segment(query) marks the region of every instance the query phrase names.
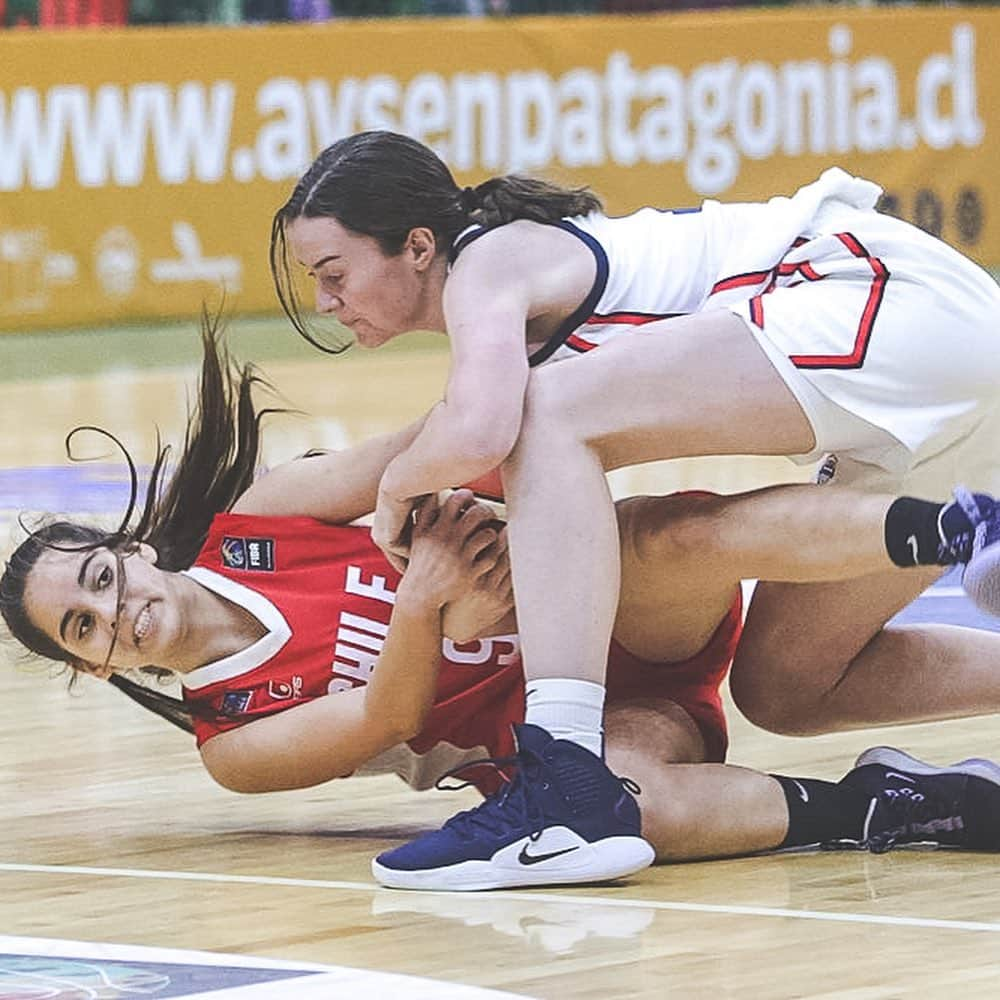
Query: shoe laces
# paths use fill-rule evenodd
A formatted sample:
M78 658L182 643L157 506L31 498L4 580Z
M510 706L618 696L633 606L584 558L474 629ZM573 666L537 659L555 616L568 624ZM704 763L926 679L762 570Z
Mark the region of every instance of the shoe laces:
M959 532L949 539L939 541L938 558L940 562L947 555L964 563L969 561L972 554L980 549L985 544L988 527L988 518L981 508L975 496L964 486L956 486L953 492L955 502L961 509L970 523L970 530Z
M911 843L923 840L936 840L941 833L961 831L964 826L958 803L952 799L929 794L909 788L885 789L880 795L873 798L869 813L871 817L880 807L879 825L883 827L879 832L865 839L861 846L876 854L885 853L900 843Z
M468 787L472 782L464 780L457 784L447 784L447 780L475 766L491 765L502 771L504 767L513 765L516 769L512 777L506 777L501 788L487 797L476 807L460 812L443 825L464 839L473 839L480 830L495 835L507 830L524 829L535 832L540 831L544 824L544 813L535 790L538 778L543 767L542 761L533 754L521 751L514 756L476 759L462 764L444 773L434 784L438 790L453 791ZM545 791L551 786L543 781L540 788Z
M470 786L473 782L461 779L458 783L448 783L448 779L459 776L463 772L477 766L492 765L503 774L503 767L514 766L513 777L504 776L504 784L476 807L460 812L443 824L464 839L472 839L481 830L494 835L507 830L529 830L532 837L537 837L546 823L538 792L551 789L551 782L541 777L545 764L536 754L523 750L512 756L480 758L465 762L441 775L435 783L435 789L443 791L457 791ZM616 776L622 787L633 795L641 794L641 787L630 777Z

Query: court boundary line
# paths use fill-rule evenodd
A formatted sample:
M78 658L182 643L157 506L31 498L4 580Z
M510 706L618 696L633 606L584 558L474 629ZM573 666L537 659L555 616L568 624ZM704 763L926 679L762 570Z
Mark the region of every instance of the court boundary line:
M617 899L601 896L584 896L529 892L510 892L501 890L481 894L484 899L569 903L579 906L597 906L650 909L663 911L813 920L829 922L1000 933L1000 922L976 921L828 911L804 910L731 904L688 903L669 900ZM442 896L455 897L455 893L434 892L417 890L387 890L375 883L295 878L291 877L117 868L9 863L0 863L0 872L91 876L100 877L209 882L220 884L242 884L312 889L335 889L347 891L390 893L402 896ZM461 897L468 898L470 894L460 893Z

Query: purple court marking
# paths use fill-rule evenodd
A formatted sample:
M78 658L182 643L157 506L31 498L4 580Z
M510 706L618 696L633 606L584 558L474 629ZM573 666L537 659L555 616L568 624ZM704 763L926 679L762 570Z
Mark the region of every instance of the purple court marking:
M112 515L124 513L129 496L128 468L122 463L81 463L67 466L47 466L0 469L0 510ZM150 467L138 467L139 481L139 497L143 498Z
M891 620L896 624L934 623L960 625L992 631L1000 631L1000 620L979 611L961 589L961 567L955 567Z

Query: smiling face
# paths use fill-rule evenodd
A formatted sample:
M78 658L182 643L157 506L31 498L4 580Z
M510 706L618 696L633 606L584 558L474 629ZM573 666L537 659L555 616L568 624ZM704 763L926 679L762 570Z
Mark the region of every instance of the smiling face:
M24 609L30 621L69 654L77 667L104 676L111 668L123 670L148 665L170 667L182 632L180 605L172 583L174 576L155 567L155 552L144 544L138 551L127 555L120 562L113 551L105 547L75 551L48 550L42 553L28 575L24 592ZM118 632L108 670L103 670L118 622ZM125 567L124 589L119 603L119 567Z
M352 331L361 347L375 348L402 334L418 329L436 329L444 325L440 319L444 266L435 262L436 245L430 230L412 229L400 254L387 255L374 237L355 233L331 217L299 217L288 223L286 234L291 253L314 281L317 313L333 316Z

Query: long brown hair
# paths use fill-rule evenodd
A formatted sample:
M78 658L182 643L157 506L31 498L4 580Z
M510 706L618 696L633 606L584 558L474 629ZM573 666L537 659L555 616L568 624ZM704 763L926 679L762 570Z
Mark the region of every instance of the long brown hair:
M214 515L228 510L253 482L260 451L260 420L274 410L255 411L253 388L264 382L252 364L235 365L222 339L220 317L203 308L201 320L202 362L196 402L190 413L181 456L168 475L171 448L157 440L156 454L138 521L131 525L138 492L138 476L130 457L125 453L131 480L131 495L127 510L117 529L111 532L69 521L54 520L32 531L9 557L0 580L0 612L12 636L33 653L52 660L70 662L70 655L31 621L24 608L24 593L30 571L46 550L83 551L106 546L120 558L145 541L158 551L157 566L171 572L191 567L206 538ZM112 683L139 703L191 732L191 708L181 701L127 677L112 675ZM159 676L170 672L148 666L141 671Z
M410 230L421 227L431 229L440 248L447 250L461 231L472 223L491 227L522 219L545 223L602 210L601 200L588 188L568 189L543 180L516 175L495 176L473 188L460 188L446 165L429 147L407 136L389 131L364 131L337 141L320 153L273 218L270 246L270 266L278 300L299 335L326 353L341 353L350 343L342 334L328 334L317 325L306 321L295 287L286 239L287 226L298 218L332 218L353 232L373 237L387 257L401 254Z

